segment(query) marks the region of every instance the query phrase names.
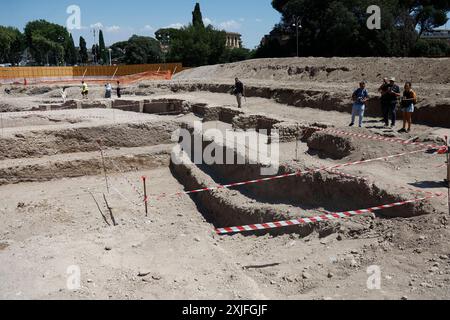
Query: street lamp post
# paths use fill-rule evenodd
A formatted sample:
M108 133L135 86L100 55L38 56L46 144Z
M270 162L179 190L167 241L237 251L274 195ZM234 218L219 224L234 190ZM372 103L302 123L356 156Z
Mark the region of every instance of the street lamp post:
M302 18L298 16L293 16L294 21L294 25L292 25L296 27L296 41L297 53L297 57L299 57L299 30L302 26L301 27Z
M110 48L108 49L109 53L110 66L112 66L112 49Z

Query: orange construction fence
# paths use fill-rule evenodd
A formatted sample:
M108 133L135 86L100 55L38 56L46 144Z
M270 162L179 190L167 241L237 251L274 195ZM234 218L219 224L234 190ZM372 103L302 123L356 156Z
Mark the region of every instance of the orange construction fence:
M104 66L87 66L65 67L10 67L0 68L0 79L23 79L46 78L67 78L90 77L119 77L138 74L147 72L164 73L170 72L172 74L178 73L184 69L181 63L171 63L167 64L154 64L132 65Z

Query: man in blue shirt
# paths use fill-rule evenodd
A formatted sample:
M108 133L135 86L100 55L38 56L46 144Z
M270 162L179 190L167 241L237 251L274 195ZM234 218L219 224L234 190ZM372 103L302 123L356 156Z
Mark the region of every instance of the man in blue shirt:
M359 88L358 89L354 91L352 98L354 102L352 110L352 121L350 125L350 127L354 126L355 122L355 119L358 114L359 118L359 127L362 127L366 104L366 103L369 99L368 91L366 89L366 85L364 81L362 81Z

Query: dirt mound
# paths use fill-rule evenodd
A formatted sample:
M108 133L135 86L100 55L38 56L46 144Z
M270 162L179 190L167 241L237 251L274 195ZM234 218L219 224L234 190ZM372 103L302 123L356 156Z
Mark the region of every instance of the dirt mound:
M391 155L423 149L423 146L405 145L399 142L385 141L378 141L364 138L354 137L332 132L322 131L313 133L309 138L305 139L309 148L308 153L311 155L316 155L322 158L327 158L335 160L344 159L351 161L356 161L369 159ZM425 134L415 138L414 142L426 144L445 145L443 138ZM355 128L351 130L343 131L352 134L360 134L372 136L367 129L361 129ZM382 136L373 136L380 138ZM406 162L411 159L405 159Z
M332 159L341 159L351 155L353 151L355 151L356 147L351 137L343 137L332 135L328 133L324 132L315 132L308 140L309 153L318 153L319 156L324 157L328 157Z
M381 77L394 76L401 82L409 80L415 82L444 83L450 82L450 58L437 59L423 58L382 58L370 57L368 58L291 58L250 60L231 64L208 66L186 70L176 75L174 80L192 80L196 79L203 80L230 79L237 77L244 79L296 81L343 82L352 82L364 79L371 82L379 82Z

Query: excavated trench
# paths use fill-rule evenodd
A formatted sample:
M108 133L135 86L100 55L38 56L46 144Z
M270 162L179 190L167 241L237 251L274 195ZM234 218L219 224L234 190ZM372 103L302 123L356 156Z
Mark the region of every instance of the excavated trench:
M12 136L0 138L0 160L23 158L34 158L59 154L65 154L81 152L91 152L99 150L98 140L104 147L113 148L130 148L146 146L152 146L171 143L171 134L178 128L178 124L168 121L156 121L158 122L136 123L73 128L60 130L43 130L29 131L17 133Z
M347 94L343 93L332 93L325 91L284 88L274 88L267 86L258 86L248 85L246 88L246 97L256 97L268 99L272 99L282 104L293 106L300 108L310 108L328 111L336 111L340 112L351 113L351 107L352 103ZM435 102L422 101L418 104L416 110L413 115L413 121L424 125L450 128L450 111L448 99ZM187 92L203 91L215 93L230 93L230 84L204 83L172 83L169 85L171 92L189 91ZM380 104L378 96L369 100L366 110L366 116L381 117ZM401 116L400 109L397 116Z
M268 177L260 173L267 165L244 154L225 143L206 137L202 144L202 151L213 146L215 150L222 150L223 154L232 154L234 158L244 160L242 164L207 164L196 165L189 156L178 147L174 150L172 134L181 126L190 130L192 142L197 134L189 123L170 120L146 121L148 122L115 124L65 129L24 131L0 140L0 184L40 181L102 174L103 170L98 143L99 139L105 148L106 168L108 172L129 171L169 166L173 174L187 190L191 190ZM321 215L324 211L337 212L365 208L405 200L399 195L391 194L375 184L326 172L297 176L227 189L223 188L191 195L199 209L216 228L268 222ZM312 130L299 127L297 123L264 115L254 115L244 114L238 109L226 107L209 107L203 104L190 105L180 100L116 102L112 104L123 111L146 113L176 112L186 114L191 112L202 118L204 122L219 121L237 130L268 130L279 129L282 144L302 137L304 142L309 141L309 149L313 152L317 134L322 140L317 145L326 145L327 136ZM322 237L336 231L340 222L326 222L318 224L300 226L268 231L273 234L292 232L305 236L317 230ZM388 217L409 217L431 213L433 209L429 204L419 203L386 210L381 213ZM280 165L274 175L303 171L310 168L300 162L286 161ZM333 157L339 159L352 154L353 148L343 148L344 152ZM328 151L327 157L333 158Z
M86 176L104 175L104 168L107 173L127 172L145 170L149 170L161 167L165 167L169 166L170 160L170 152L174 145L161 145L157 146L140 148L130 148L104 152L104 162L99 152L71 154L66 154L63 160L57 156L48 157L41 159L34 159L18 164L13 161L0 162L0 185L13 184L29 182L44 182L57 179L70 178L76 178Z
M143 170L169 165L170 152L173 146L172 135L179 127L179 123L173 119L157 118L151 115L166 112L177 115L187 108L183 100L154 100L132 101L120 100L110 102L109 108L119 109L122 113L116 113L113 121L113 111L104 109L88 111L63 111L71 102L66 105L54 105L42 107L41 110L55 110L48 112L26 112L12 113L2 123L9 131L0 136L0 185L25 182L41 182L56 179L77 177L102 174L105 167L108 172ZM76 102L76 110L86 103L86 109L98 108L103 102L93 101L90 105L86 102ZM100 149L103 150L104 162L102 158ZM131 111L129 114L121 111ZM136 112L147 115L137 115Z
M219 228L241 225L271 222L296 218L322 215L324 211L331 212L338 212L361 209L406 200L397 194L391 194L376 184L360 179L345 177L332 173L322 171L314 174L309 174L280 179L226 189L222 188L215 190L193 194L192 198L209 221ZM230 183L247 181L268 177L261 174L261 169L267 165L249 158L247 154L242 154L235 148L209 137L203 137L203 150L208 149L222 150L223 154L233 154L235 159L245 159L245 164L226 165L228 164L195 165L193 158L189 156L190 148L185 146L172 154L171 169L175 177L189 190L201 189L217 185L225 185ZM384 210L381 215L385 217L409 217L433 213L432 205L420 203ZM293 232L305 236L316 230L322 235L327 235L336 231L338 222L329 222L316 225L307 225L291 227L281 230L271 230L270 233L276 234ZM303 171L309 169L305 165L289 161L281 164L275 176ZM192 142L199 133L191 127Z

